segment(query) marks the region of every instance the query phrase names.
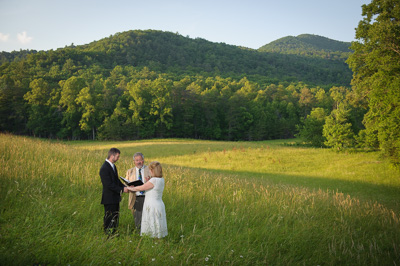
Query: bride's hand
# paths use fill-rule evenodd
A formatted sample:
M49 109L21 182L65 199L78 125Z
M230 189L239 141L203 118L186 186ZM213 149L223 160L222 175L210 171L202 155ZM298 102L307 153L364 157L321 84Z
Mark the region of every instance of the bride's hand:
M134 186L129 186L127 187L129 191L135 192L136 191Z

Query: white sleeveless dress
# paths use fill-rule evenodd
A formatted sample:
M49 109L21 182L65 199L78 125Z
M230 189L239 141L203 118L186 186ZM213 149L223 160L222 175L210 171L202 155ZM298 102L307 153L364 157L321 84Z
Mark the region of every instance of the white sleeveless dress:
M164 178L152 177L148 182L152 182L154 186L152 189L145 191L145 199L143 207L141 227L141 235L147 235L151 237L158 238L164 237L168 234L166 217L165 206L162 200L163 190L164 190L165 182Z

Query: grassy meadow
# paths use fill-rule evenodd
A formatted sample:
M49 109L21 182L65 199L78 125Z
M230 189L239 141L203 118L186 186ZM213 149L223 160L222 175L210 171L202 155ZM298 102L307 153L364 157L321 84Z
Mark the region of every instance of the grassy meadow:
M376 153L337 153L331 150L297 147L288 141L226 142L174 139L121 142L57 142L0 134L1 163L0 204L0 265L182 265L376 265L400 265L400 171L393 168ZM118 238L107 239L102 232L103 207L100 203L101 195L101 184L98 172L110 147L121 149L121 159L116 163L121 176L133 166L132 155L139 150L145 154L145 161L159 160L163 164L166 183L163 200L166 206L169 235L164 239L156 240L138 236L134 229L133 217L127 207L127 194L122 199Z

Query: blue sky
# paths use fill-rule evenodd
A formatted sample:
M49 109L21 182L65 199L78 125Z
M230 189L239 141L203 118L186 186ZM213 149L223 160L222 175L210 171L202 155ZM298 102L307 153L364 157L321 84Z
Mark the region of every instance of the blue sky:
M183 0L115 0L109 1L97 0L0 0L0 51L9 51L24 49L47 50L61 48L73 43L77 45L86 44L107 37L116 33L131 30L145 30L150 29L174 32L193 38L201 38L214 42L219 42L256 49L274 40L291 35L295 36L306 33L318 35L341 41L349 42L354 40L356 27L361 19L362 5L370 3L371 0L264 0L203 0L199 1Z

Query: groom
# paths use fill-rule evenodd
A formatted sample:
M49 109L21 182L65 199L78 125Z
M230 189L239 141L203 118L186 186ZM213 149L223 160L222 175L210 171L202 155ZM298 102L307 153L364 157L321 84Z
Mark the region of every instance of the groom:
M105 212L104 217L104 221L103 225L105 233L110 235L115 233L118 226L119 216L119 205L121 198L122 193L129 193L128 189L122 183L119 179L118 173L115 164L118 160L120 156L120 151L116 148L111 148L108 153L108 156L104 163L100 169L100 174L101 180L103 187L101 204L103 204Z

